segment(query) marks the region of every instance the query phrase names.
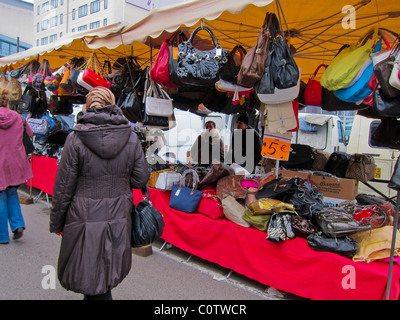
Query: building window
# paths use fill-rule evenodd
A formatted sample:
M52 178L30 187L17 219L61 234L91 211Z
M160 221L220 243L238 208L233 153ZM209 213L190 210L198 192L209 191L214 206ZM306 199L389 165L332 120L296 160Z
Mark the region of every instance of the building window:
M38 5L37 8L37 15L40 15L40 5Z
M53 16L50 20L50 27L56 27L58 24L58 18L56 15L54 18Z
M90 23L90 29L95 29L100 27L100 21L95 21L97 22Z
M64 3L64 0L60 0L60 5L61 7Z
M80 18L86 16L88 13L88 6L86 5L82 5L84 6L80 6L78 9L78 18Z
M39 39L37 39L36 42L36 46L39 46Z
M57 34L52 34L54 35L50 35L50 43L53 42L57 40Z
M40 30L40 24L38 21L37 26L37 32L41 31Z
M60 38L63 37L63 32L59 32L61 33L59 34Z
M107 26L107 19L106 17L103 21L103 26Z
M44 3L43 2L41 9L41 13L45 13L45 12L49 11L49 3L48 1Z
M48 37L43 37L45 38L41 38L41 45L45 45L48 44Z
M42 20L41 25L41 30L43 31L48 29L49 27L49 21L47 18L46 20Z
M58 7L58 0L51 0L50 5L50 9L53 9Z
M74 33L75 32L75 28L72 28L72 32Z
M63 13L61 13L60 16L60 25L63 24Z
M75 9L73 9L72 12L72 20L75 20Z
M108 0L104 0L104 9L107 9L108 7Z
M84 26L79 26L78 28L78 32L87 30L87 25L82 25Z
M100 11L100 0L95 0L90 3L90 12L91 14L96 12Z

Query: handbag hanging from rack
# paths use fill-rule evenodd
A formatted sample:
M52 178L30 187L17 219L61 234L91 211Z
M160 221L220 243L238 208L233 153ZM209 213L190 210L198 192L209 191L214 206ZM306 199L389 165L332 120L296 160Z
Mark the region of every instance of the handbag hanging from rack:
M400 90L392 86L389 82L391 74L393 70L394 64L400 57L400 37L398 37L390 52L386 58L374 65L374 73L379 84L381 93L387 98L392 99L398 97L400 94Z
M173 111L172 101L167 94L163 95L161 87L152 80L149 73L149 68L146 71L146 80L144 90L147 93L143 96L144 112L143 121L143 125L164 130L173 128L176 124L176 123ZM159 105L157 100L165 100L161 101L162 105ZM147 95L159 95L157 96L149 96Z
M200 26L195 29L188 40L178 45L179 53L178 51L176 74L184 85L207 86L214 85L219 79L220 72L223 66L227 61L228 55L227 50L222 48L219 43L212 30L204 26ZM200 30L206 30L211 37L214 45L214 48L210 50L204 51L199 50L193 47L192 43L195 36Z
M177 43L180 43L185 40L186 42L187 38L182 31L178 30L169 38L162 43L160 50L150 70L150 76L156 83L168 88L175 88L179 87L179 83L177 84L172 80L170 75L169 68L170 59L172 60L171 63L173 63L173 59L171 59L171 51L174 45L176 51L178 50Z
M268 56L268 51L270 40L270 27L272 19L272 13L267 13L264 20L262 27L257 39L256 45L251 48L246 54L242 62L240 70L237 77L237 83L242 86L252 88L255 84L255 83L261 79L264 73L265 68Z
M108 88L111 88L111 82L106 80L107 76L104 69L101 65L99 61L95 52L92 52L86 67L83 71L80 72L77 79L77 83L89 91L95 87L100 86Z
M326 69L328 65L322 64L320 64L316 69L314 73L310 78L305 89L304 94L305 104L308 105L313 106L317 106L321 107L321 101L322 87L319 81L315 79L315 78L318 73L318 72L322 67Z
M42 63L41 64L37 73L32 76L32 87L37 91L45 91L46 89L44 82L44 81L47 76L51 76L52 73L49 62L47 59L43 59Z

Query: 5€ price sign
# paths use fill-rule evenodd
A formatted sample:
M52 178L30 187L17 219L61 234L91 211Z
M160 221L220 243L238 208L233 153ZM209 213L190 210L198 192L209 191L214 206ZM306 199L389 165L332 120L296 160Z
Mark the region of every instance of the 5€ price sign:
M288 160L291 147L291 143L274 139L268 138L270 137L265 137L263 143L261 154L267 157L272 158L279 160L286 161Z

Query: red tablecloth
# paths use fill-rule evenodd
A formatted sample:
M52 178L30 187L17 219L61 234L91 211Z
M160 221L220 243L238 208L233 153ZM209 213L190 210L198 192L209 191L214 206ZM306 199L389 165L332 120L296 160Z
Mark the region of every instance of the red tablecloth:
M192 254L230 269L262 283L299 296L314 299L384 299L388 274L389 264L382 262L365 263L361 262L354 262L350 259L332 253L315 251L310 248L305 239L299 238L278 243L273 243L265 239L267 234L253 228L244 228L224 219L213 220L199 213L185 213L169 208L170 193L150 188L150 197L155 207L164 215L165 225L163 237L166 241ZM52 195L57 168L57 159L40 156L34 156L32 161L34 177L32 181L32 186ZM391 299L400 299L400 266L395 264L393 270L393 279L391 293ZM138 203L142 199L140 190L133 190L134 202Z
M178 211L169 207L170 192L166 192L150 188L150 197L154 205L164 216L165 226L162 238L168 242L194 255L215 263L263 283L283 291L307 298L316 299L384 299L386 288L389 267L389 263L379 262L373 262L368 264L363 262L354 262L350 259L332 253L315 251L309 247L306 240L299 237L279 243L275 243L265 240L267 234L254 228L244 228L225 219L213 220L199 213L191 214ZM393 270L393 280L391 292L391 299L399 299L400 291L400 266L395 264ZM138 203L142 199L140 190L134 190L134 202Z
M57 171L58 167L56 158L52 158L43 156L39 156L33 155L32 160L32 168L34 176L32 180L32 187L36 188L50 195L53 195L53 190ZM30 187L31 182L29 179L27 182L27 186Z

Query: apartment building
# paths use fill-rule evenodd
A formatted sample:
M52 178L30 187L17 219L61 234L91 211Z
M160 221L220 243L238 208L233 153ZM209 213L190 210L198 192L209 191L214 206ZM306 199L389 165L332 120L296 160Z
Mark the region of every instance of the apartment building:
M32 25L33 23L33 5L24 1L18 0L0 0L0 57L6 56L21 51L23 51L31 47L34 42L33 37Z
M135 5L129 2L133 1L117 0L34 0L34 45L38 46L48 44L57 40L69 33L76 33L90 30L120 22L124 22L129 24L140 20L149 12L150 8L147 8L143 1L138 1L140 5Z

